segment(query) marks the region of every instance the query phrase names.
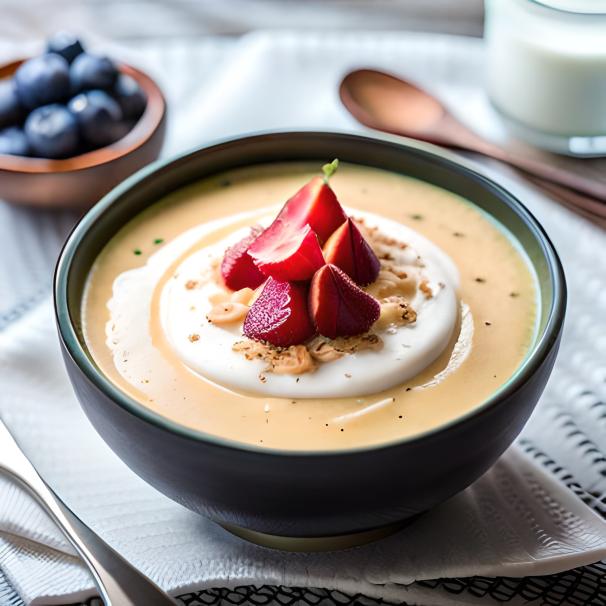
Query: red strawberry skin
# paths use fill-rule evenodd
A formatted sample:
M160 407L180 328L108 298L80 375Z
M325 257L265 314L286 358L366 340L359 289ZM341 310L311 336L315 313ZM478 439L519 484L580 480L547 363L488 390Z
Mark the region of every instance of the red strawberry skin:
M309 225L296 229L278 219L265 231L262 237L257 239L250 247L248 251L258 268L266 275L282 281L298 281L309 280L313 275L324 263L322 251L316 235Z
M330 237L324 247L324 256L327 263L336 265L346 273L359 285L367 285L375 281L380 271L380 261L352 219L348 218L346 222L337 229Z
M248 253L249 247L258 237L262 232L261 227L253 227L249 235L231 247L227 249L223 258L221 265L221 275L226 286L230 289L236 291L247 287L254 289L262 284L266 277L257 267Z
M333 339L338 337L353 336L367 332L380 315L380 305L378 301L358 287L343 271L334 265L328 264L316 272L311 282L309 297L309 307L313 322L318 332L322 335Z
M250 309L245 319L243 329L245 336L251 339L268 342L276 347L285 347L303 343L316 334L308 312L308 290L304 284L280 281L270 277L265 284L261 293Z
M313 178L285 203L276 220L290 226L295 229L303 227L308 224L317 235L321 244L347 219L347 215L337 199L336 195L323 178L318 176Z

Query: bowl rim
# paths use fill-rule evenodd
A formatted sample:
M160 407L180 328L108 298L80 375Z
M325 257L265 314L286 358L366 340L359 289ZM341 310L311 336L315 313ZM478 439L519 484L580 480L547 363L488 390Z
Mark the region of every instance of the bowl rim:
M145 145L161 125L166 113L166 100L159 85L145 72L129 64L116 61L115 63L120 73L134 78L147 94L147 104L143 113L128 133L112 144L64 159L52 159L0 154L0 172L4 171L18 174L47 174L76 172L107 164L126 156ZM14 72L26 59L17 59L5 64L0 65L0 80L11 76Z
M55 270L53 291L55 315L60 340L72 361L92 384L115 404L144 421L177 436L215 447L267 456L296 457L338 457L387 450L434 438L464 424L473 418L487 413L505 400L532 377L558 342L566 311L567 291L564 270L555 248L542 226L521 201L506 189L478 170L477 165L435 145L392 135L359 133L345 130L326 131L297 129L261 131L239 136L218 139L166 159L156 161L132 175L108 193L82 217L72 230L61 250ZM355 140L373 144L385 143L421 152L433 162L438 162L452 170L462 172L465 177L475 181L505 202L510 210L521 219L540 245L546 259L553 286L553 292L544 329L514 373L490 397L466 412L442 424L419 433L382 443L337 449L301 450L260 446L239 441L188 427L151 410L121 390L96 367L81 344L70 315L67 299L67 287L70 269L80 244L90 227L105 210L130 190L155 173L193 156L227 146L269 137L293 138L300 136L334 137Z

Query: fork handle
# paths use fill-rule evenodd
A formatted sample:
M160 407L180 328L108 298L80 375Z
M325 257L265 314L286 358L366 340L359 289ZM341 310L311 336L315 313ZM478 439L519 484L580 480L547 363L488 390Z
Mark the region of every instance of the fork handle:
M81 521L59 498L42 479L0 419L0 469L5 471L22 485L45 510L70 542L88 567L99 590L102 599L107 606L176 606L176 602L148 578L136 569Z

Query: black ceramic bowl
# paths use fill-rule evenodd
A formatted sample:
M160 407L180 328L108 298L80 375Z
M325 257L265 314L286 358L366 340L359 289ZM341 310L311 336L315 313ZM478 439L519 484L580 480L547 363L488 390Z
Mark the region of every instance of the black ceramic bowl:
M116 453L143 479L182 505L222 523L280 536L313 537L359 532L392 524L431 508L469 485L490 467L520 432L541 394L554 363L564 318L566 294L563 272L555 250L537 221L509 192L455 160L452 156L428 145L334 133L292 132L257 135L223 142L145 168L112 191L87 214L69 237L57 266L55 286L56 315L68 373L78 397L92 424ZM538 335L526 360L510 380L480 407L454 421L417 436L382 445L329 452L286 451L242 444L189 429L168 420L132 400L101 374L89 354L82 338L80 312L83 287L93 261L111 236L130 219L164 195L194 181L230 168L268 162L312 160L320 163L334 157L348 162L383 168L426 181L467 198L504 225L523 245L540 279L541 303Z

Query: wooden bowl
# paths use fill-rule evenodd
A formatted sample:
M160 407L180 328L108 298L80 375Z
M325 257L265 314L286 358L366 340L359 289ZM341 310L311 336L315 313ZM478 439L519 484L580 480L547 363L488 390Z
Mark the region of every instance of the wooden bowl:
M108 146L65 159L44 159L0 154L0 198L12 203L47 208L86 208L95 203L121 181L158 157L164 140L166 115L166 102L158 85L146 74L126 64L118 64L119 70L135 79L147 95L147 106L142 116L131 130L123 138ZM25 60L18 60L0 67L0 79L10 77Z

